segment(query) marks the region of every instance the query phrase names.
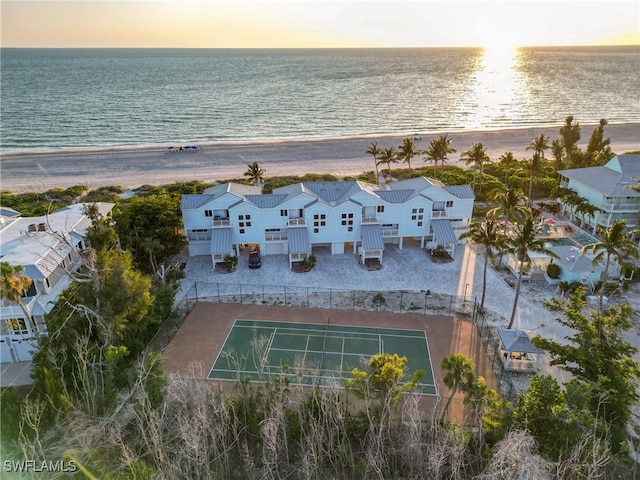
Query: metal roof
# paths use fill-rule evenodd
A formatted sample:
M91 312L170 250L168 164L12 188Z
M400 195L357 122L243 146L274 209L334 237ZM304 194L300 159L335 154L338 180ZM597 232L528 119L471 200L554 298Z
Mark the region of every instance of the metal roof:
M458 238L457 238L449 220L447 219L431 219L431 226L433 230L435 240L439 244L452 244L458 242Z
M283 194L267 194L263 195L247 195L246 198L249 201L260 208L272 208L278 205L284 201L288 196Z
M394 203L399 204L404 203L410 198L415 195L415 190L410 190L406 189L404 190L382 190L376 192L379 197L386 201L390 203Z
M531 343L530 339L527 333L521 330L502 329L498 329L498 333L500 337L504 350L511 352L534 353L541 354L546 352L540 349Z
M210 255L219 254L233 254L232 239L232 227L224 227L220 228L212 228L212 235L210 247Z
M291 254L310 253L311 249L309 241L306 227L301 226L299 227L289 227L288 231L289 253Z
M469 185L455 185L451 186L445 186L444 189L448 192L457 197L463 199L475 199L475 195L472 189Z
M577 182L585 185L609 197L639 197L640 193L626 187L637 185L635 178L640 178L640 154L634 154L632 155L619 155L610 160L606 165L602 166L563 170L559 170L558 173Z
M358 183L354 181L338 181L336 182L308 182L303 183L304 188L308 191L314 194L324 201L332 203L338 202L346 198L347 194Z
M198 208L207 203L215 198L215 195L207 194L183 194L181 198L181 209L194 209Z
M364 250L380 250L384 249L384 244L382 236L382 229L380 224L365 224L361 226L361 231L362 245Z

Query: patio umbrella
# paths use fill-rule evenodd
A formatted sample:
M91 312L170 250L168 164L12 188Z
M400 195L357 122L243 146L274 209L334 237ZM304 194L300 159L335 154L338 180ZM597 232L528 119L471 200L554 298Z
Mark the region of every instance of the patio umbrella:
M500 224L505 226L508 227L512 227L513 225L510 221L506 220L499 223L502 223Z
M544 221L545 224L550 225L556 225L557 223L557 221L552 218L546 218Z

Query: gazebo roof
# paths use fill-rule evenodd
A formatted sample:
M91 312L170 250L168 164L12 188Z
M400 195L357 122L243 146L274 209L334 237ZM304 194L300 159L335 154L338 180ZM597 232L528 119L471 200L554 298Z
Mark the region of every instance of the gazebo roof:
M536 353L536 354L545 353L544 350L540 349L531 343L531 341L528 335L525 331L520 330L502 329L498 329L498 333L502 344L505 350L509 352Z

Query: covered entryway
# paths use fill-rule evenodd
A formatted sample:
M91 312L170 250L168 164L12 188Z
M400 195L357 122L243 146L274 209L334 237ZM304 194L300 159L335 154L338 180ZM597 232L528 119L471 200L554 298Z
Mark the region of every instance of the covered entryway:
M384 244L381 226L378 224L363 224L361 227L361 244L358 253L360 257L360 262L364 265L367 259L375 259L382 263L382 255L384 248Z

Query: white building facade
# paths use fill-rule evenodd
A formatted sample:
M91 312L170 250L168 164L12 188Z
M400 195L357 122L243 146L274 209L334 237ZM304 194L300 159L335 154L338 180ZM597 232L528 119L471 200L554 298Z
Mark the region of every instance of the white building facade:
M584 219L594 234L597 226L609 228L618 220L626 220L628 228L635 228L639 226L638 221L640 209L640 193L627 187L637 185L637 180L640 176L640 154L616 155L604 166L565 170L559 170L561 186L573 190L580 196L585 198L592 205L600 209L594 216Z
M87 204L74 204L42 217L20 217L17 212L4 208L0 210L0 261L8 263L14 267L21 266L24 274L32 280L32 285L22 296L21 301L31 316L30 322L21 306L3 297L0 306L0 362L31 361L33 345L36 334L46 332L44 317L52 310L61 294L71 283L71 274L81 266L80 251L86 247L85 241L91 221L84 212ZM97 203L99 215L108 216L115 204L109 203ZM33 331L32 322L37 331Z
M362 264L368 259L378 259L382 264L385 245L394 244L402 248L405 238L418 239L422 248L432 249L441 246L452 253L461 234L467 231L472 215L474 196L469 185L445 186L436 180L419 177L382 186L354 181L299 183L275 189L271 194L262 194L260 188L233 183L214 186L199 194L183 195L181 205L190 256L211 255L213 264L223 262L227 255L238 256L242 246L249 245L260 250L263 255L289 255L290 263L303 260L312 254L315 247L328 247L332 254L354 253L358 255Z

